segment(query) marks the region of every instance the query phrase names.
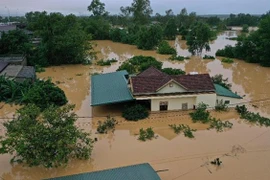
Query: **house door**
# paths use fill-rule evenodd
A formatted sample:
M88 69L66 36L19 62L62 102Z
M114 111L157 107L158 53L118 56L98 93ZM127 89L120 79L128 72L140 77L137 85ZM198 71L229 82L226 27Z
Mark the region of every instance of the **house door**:
M164 102L160 102L160 111L167 111L168 109L168 102L166 101L162 101Z
M188 103L182 103L182 110L187 110L188 108Z

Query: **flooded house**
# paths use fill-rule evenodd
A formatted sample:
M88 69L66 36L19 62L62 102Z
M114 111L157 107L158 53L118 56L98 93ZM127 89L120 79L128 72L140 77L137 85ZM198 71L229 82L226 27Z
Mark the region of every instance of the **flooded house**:
M222 101L229 106L235 106L242 97L219 85L214 84L209 74L198 74L196 73L184 75L168 75L153 67L151 67L135 76L130 76L129 78L127 71L122 71L93 76L91 90L92 101L91 105L95 106L132 101L138 101L146 104L148 103L151 110L152 111L181 110L196 109L199 103L205 103L211 108L215 107L217 103Z

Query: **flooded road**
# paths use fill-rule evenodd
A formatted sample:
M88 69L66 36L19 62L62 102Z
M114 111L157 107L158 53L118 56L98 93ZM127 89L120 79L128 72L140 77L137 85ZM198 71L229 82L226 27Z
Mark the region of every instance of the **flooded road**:
M26 166L9 164L10 155L0 155L0 177L5 180L21 179L32 180L86 172L145 162L149 162L155 170L161 170L168 169L168 171L160 172L159 176L165 180L178 180L218 179L222 180L237 179L253 180L255 179L266 180L270 179L270 128L258 127L243 122L233 110L225 113L212 112L212 116L231 121L234 125L230 131L219 133L213 130L208 131L206 125L192 123L189 116L185 112L152 113L148 119L138 122L127 122L122 119L116 108L90 108L90 76L94 73L114 72L122 62L135 55L153 56L158 60L163 62L163 67L181 68L187 72L195 71L201 73L208 73L212 76L220 73L232 83L232 90L244 97L244 101L251 101L249 108L270 117L270 68L265 68L255 64L249 64L237 59L233 64L221 64L221 57L214 60L203 60L199 57L192 56L190 60L180 62L168 60L169 56L156 54L156 51L145 51L139 50L134 46L106 41L96 41L99 60L115 58L119 61L110 66L101 67L94 64L85 66L81 65L60 66L47 68L45 72L38 74L39 78L50 78L64 90L69 102L76 105L75 110L79 117L77 124L80 128L92 133L92 137L100 139L95 143L91 160L83 161L73 160L65 167L47 170L41 167L31 168ZM99 116L105 116L109 114L114 115L119 122L114 133L103 135L95 134L97 121L105 118ZM233 45L237 42L225 38L236 36L235 32L229 31L220 35L211 45L211 52L207 52L208 55L214 55L216 50L222 48L226 45ZM169 128L167 124L179 124L184 123L199 130L194 133L196 139L189 139L181 135L177 135ZM138 141L136 135L140 128L146 128L152 126L158 137L152 141L142 142ZM184 41L179 37L174 41L170 41L171 45L176 47L179 56L190 56ZM0 117L11 117L18 106L0 105ZM218 156L223 163L217 168L209 163ZM256 105L255 109L251 104ZM0 133L3 134L2 127Z

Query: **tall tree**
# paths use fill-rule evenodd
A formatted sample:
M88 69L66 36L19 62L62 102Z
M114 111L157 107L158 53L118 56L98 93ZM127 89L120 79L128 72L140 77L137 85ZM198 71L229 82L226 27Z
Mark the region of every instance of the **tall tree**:
M209 42L211 39L213 35L211 31L211 30L207 24L200 22L196 22L196 23L192 25L190 30L187 36L187 44L189 47L189 51L193 54L197 54L197 55L201 54L203 49L207 50L205 51L210 51L210 47Z
M89 134L83 132L74 125L77 119L77 115L71 112L74 106L68 105L61 108L57 108L52 106L41 113L39 108L34 105L28 105L19 110L17 118L16 118L3 124L7 130L5 137L2 137L0 141L0 153L4 154L8 153L14 155L10 162L25 163L31 166L38 166L40 165L48 168L61 166L67 164L70 158L89 159L90 157L93 146L93 141L89 138Z
M88 11L92 12L94 16L103 16L108 15L108 13L105 9L105 3L103 3L99 0L92 0L91 4L89 5L87 9L88 9Z
M1 38L0 39L0 54L27 54L31 48L31 44L28 35L27 35L21 30L13 30L6 33L3 33Z
M177 32L177 26L176 22L174 18L171 18L167 23L164 30L164 37L169 40L174 40L176 38Z
M134 20L135 23L143 25L143 24L147 24L149 21L150 17L153 12L153 11L150 4L150 0L133 0L133 4L132 2L131 7L128 7L133 16Z
M141 27L139 33L138 31L137 47L140 49L147 50L151 50L155 48L159 43L162 40L163 34L162 28L158 25L151 25L150 27L146 27L146 26Z
M49 65L72 64L85 63L87 60L87 56L89 56L89 52L92 48L90 41L91 37L85 33L82 29L81 25L75 15L69 15L65 16L60 13L52 13L48 15L45 11L44 13L35 13L35 21L30 21L29 26L32 27L36 34L42 38L41 46L43 47L44 51L44 58L46 62L45 64ZM26 16L31 18L33 13L27 13Z

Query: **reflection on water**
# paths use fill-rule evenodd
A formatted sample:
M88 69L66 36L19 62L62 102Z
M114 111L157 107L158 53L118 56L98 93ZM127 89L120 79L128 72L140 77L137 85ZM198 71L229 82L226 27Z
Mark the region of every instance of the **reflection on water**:
M266 128L249 125L240 120L234 111L223 113L212 112L212 116L223 119L230 119L234 124L233 129L223 133L217 133L213 130L209 131L205 130L208 126L199 124L193 124L188 115L181 112L159 113L151 114L149 119L138 122L126 122L120 116L119 109L98 107L93 110L95 118L91 119L92 111L90 104L90 75L96 72L103 73L115 71L124 61L133 56L137 55L152 56L163 62L163 67L181 68L187 72L195 71L201 73L208 73L212 76L221 73L232 85L232 90L244 97L244 101L250 101L270 98L270 69L262 67L256 64L249 64L237 59L234 64L223 64L218 56L215 60L203 60L199 57L193 56L188 60L180 62L168 60L169 55L160 55L153 51L145 51L139 50L134 46L106 41L97 41L98 58L103 60L114 58L119 61L110 66L101 67L94 64L87 66L80 65L60 66L46 68L46 72L38 74L39 79L51 77L65 92L70 103L76 104L76 113L80 116L76 125L88 132L92 131L92 136L98 138L93 151L92 160L84 161L75 160L69 163L67 167L47 170L41 167L31 168L19 165L10 166L9 161L10 155L0 155L0 177L5 180L22 179L33 180L110 168L145 162L149 162L156 170L163 169L170 169L166 172L159 173L160 177L165 180L178 179L219 179L223 180L232 179L245 179L249 180L260 179L269 179L269 170L270 162L265 160L270 158L269 148L270 144L270 131ZM119 122L114 133L99 135L95 134L97 122L105 118L96 116L105 116L109 114L114 114ZM191 140L181 135L175 135L167 124L179 124L184 123L201 130L194 133L196 138ZM215 51L228 45L235 45L235 41L229 40L225 37L236 37L235 31L227 31L219 36L211 45L211 51L205 54L215 55ZM140 128L153 127L159 138L146 142L139 142L136 136ZM270 116L270 100L266 101L253 102L249 108L266 116ZM169 41L170 45L176 47L178 55L190 56L184 41L179 37L174 41ZM11 117L17 106L13 106L0 104L0 115ZM206 163L216 157L220 157L224 164L218 169ZM242 147L245 151L232 155L232 152L236 152L235 147Z

